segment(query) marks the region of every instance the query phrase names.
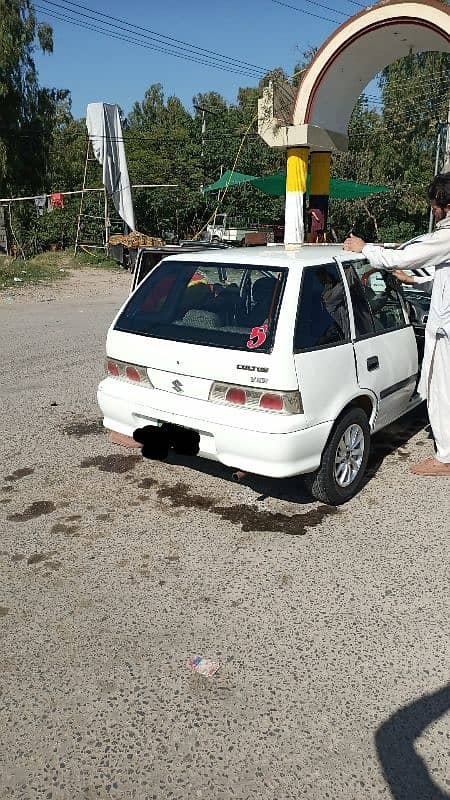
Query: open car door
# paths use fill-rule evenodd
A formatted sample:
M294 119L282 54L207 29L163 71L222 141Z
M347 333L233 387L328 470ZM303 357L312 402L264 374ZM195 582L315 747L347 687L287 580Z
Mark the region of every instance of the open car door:
M387 271L371 267L367 259L347 261L341 260L349 288L354 321L353 342L359 387L370 389L377 395L378 411L375 426L377 430L396 419L416 404L420 399L414 397L418 374L418 350L414 330L408 317L406 304L399 284Z

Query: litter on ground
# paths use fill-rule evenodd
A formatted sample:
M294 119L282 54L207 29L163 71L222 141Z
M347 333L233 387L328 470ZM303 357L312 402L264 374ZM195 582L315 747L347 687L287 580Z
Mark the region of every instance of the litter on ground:
M199 656L195 656L188 659L187 666L190 670L196 672L205 677L212 677L218 670L221 665L217 662Z

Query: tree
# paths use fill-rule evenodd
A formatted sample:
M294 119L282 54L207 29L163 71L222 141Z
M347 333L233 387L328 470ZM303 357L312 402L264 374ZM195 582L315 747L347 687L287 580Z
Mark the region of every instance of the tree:
M26 186L31 188L37 176L29 171L30 164L29 155L33 150L33 145L39 132L36 127L45 98L40 94L33 53L37 45L46 53L52 52L53 46L52 32L50 26L38 24L31 0L0 0L0 188L3 193L17 186Z
M372 196L365 201L342 202L332 203L330 221L343 236L352 225L369 239L377 237L385 241L402 241L419 233L426 228L428 216L426 188L433 176L437 125L447 119L450 76L450 55L442 53L425 52L404 58L385 68L379 76L382 105L380 111L370 110L367 100L363 98L356 104L349 126L349 153L334 156L333 171L337 177L392 186L392 193Z

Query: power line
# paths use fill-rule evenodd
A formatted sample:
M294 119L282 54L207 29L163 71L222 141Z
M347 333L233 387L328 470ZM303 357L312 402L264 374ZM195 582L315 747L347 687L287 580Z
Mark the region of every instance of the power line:
M175 57L194 62L223 71L242 75L253 80L262 78L262 73L257 75L244 69L234 69L223 64L217 63L211 60L205 60L169 50L134 39L124 35L117 35L112 32L94 25L90 25L83 21L78 21L69 17L67 17L52 10L51 13L51 18L64 22L67 22L81 28L99 33L107 37L138 46L150 50L158 51ZM35 3L35 9L48 14L48 9L39 6ZM41 1L46 2L46 0Z
M135 24L123 19L115 17L104 12L100 12L100 16L116 22L125 24L128 28L132 28L167 40L176 44L186 45L188 48L212 55L222 57L230 61L233 61L246 66L252 67L258 70L264 69L257 65L238 59L233 58L215 51L199 47L183 40L179 40L175 38ZM65 5L82 9L92 14L99 16L99 12L77 3L72 0L64 0ZM60 5L54 0L45 0L53 5Z
M430 91L423 87L424 91L415 94L415 98L419 97L426 100L447 96L449 90L442 90L438 87L435 87L436 91ZM403 83L399 81L392 81L387 88L401 94L408 90L409 87L407 83ZM367 94L363 91L359 97L364 97L371 101L375 102L384 103L383 95L379 96Z
M164 133L162 141L158 139L158 134L150 135L141 133L138 131L129 130L124 132L122 136L94 135L92 139L104 139L113 142L122 142L128 144L135 144L134 140L139 140L139 142L149 142L153 144L164 144L168 142L181 144L185 142L189 135L187 131L185 136L171 136ZM2 130L7 130L13 133L15 138L29 140L44 138L48 140L49 136L56 135L42 130L28 133L15 132L5 126L0 127L0 136ZM242 133L223 132L219 131L212 136L206 137L205 141L210 142L220 139L241 139ZM85 142L90 137L83 131L71 131L66 129L58 131L55 138L59 135L75 138L82 138ZM247 134L247 137L254 138L259 137L259 133L255 131ZM190 140L189 144L195 144Z
M333 13L339 14L347 18L349 15L347 12L325 5L321 3L316 0L304 0L313 6L329 11ZM295 6L276 0L271 0L274 4L285 6L300 13L308 13L305 9ZM359 6L359 3L354 3Z
M135 24L127 20L115 17L68 0L63 0L64 5L54 0L44 0L46 4L90 21L121 30L134 36L139 35L140 39L144 38L170 49L167 54L180 55L181 51L213 61L221 61L232 67L239 67L250 71L264 72L264 68L249 62L215 51L195 45ZM76 10L81 8L83 11Z
M324 21L330 22L334 24L341 24L341 20L331 19L322 15L311 12L305 9L299 9L298 7L290 5L289 3L284 2L281 0L272 0L270 1L280 6L285 7L303 14L305 14ZM328 9L337 13L344 13L338 11L334 9ZM321 6L321 3L314 3L314 5L318 5L322 7L329 8L325 6ZM312 0L309 1L312 2Z
M414 98L424 103L432 101L446 100L448 97L448 91L438 91L434 93L425 94L426 89L423 94L417 93ZM292 109L292 98L289 97L287 92L285 92L286 99L286 103L280 106L280 111L287 113ZM392 100L386 100L381 97L376 99L373 104L378 106L384 110L389 108L389 106ZM404 92L407 87L399 83L397 84L392 83L390 88L398 89L399 93ZM356 100L355 107L359 99L360 100L368 99L370 103L370 94L369 96L362 92ZM425 117L428 115L426 108L423 113Z

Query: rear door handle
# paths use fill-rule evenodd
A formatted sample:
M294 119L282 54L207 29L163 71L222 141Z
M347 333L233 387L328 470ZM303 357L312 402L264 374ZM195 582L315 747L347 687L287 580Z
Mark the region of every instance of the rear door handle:
M368 371L372 371L378 369L380 365L379 366L379 361L378 356L372 356L374 357L369 357L367 360L367 367Z

